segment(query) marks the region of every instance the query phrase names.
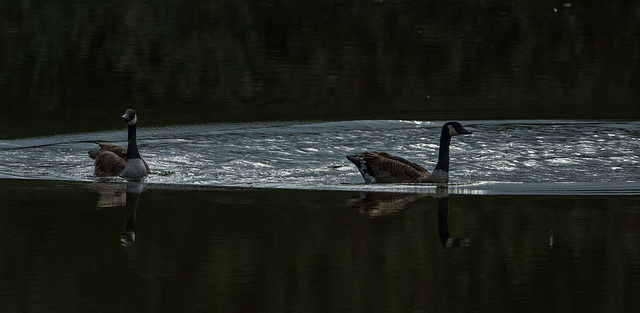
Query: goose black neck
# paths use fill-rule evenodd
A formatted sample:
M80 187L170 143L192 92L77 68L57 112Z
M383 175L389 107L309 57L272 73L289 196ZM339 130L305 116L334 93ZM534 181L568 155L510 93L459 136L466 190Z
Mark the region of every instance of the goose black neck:
M129 125L128 128L128 142L127 155L127 159L130 159L141 158L141 157L138 150L136 138L136 126L135 124L133 125Z
M442 170L448 172L449 170L449 149L451 140L451 136L450 136L447 128L443 127L441 132L439 152L438 162L434 170Z

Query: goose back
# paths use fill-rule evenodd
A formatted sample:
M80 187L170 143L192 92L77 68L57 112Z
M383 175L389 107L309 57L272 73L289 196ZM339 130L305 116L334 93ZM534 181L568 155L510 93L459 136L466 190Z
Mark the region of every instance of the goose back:
M126 164L126 160L120 156L113 152L108 150L98 150L95 156L95 160L94 164L95 168L94 174L98 177L118 176L124 171Z
M349 156L347 158L356 165L367 182L384 183L402 183L421 182L430 176L429 172L419 165L400 157L394 156L384 152L366 152L359 155Z
M132 177L140 177L150 174L150 170L146 161L142 158L138 158L130 160L127 159L127 149L123 147L108 143L98 143L101 148L89 151L89 156L96 161L94 161L94 165L95 169L94 173L97 177L120 176L127 178ZM125 170L129 176L124 176ZM126 171L127 167L129 167L129 171Z
M126 160L127 154L127 149L123 147L114 144L103 142L98 142L99 148L97 149L91 150L89 151L89 155L92 159L96 159L96 154L97 156L98 152L105 151L109 151L115 154L121 158Z

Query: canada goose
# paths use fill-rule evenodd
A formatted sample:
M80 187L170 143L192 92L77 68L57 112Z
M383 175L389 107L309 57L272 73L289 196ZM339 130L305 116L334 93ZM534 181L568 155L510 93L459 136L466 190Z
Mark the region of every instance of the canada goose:
M140 178L146 176L150 173L149 167L139 153L136 140L136 132L137 116L135 110L128 109L121 118L128 124L128 147L126 148L112 144L102 142L98 143L99 149L89 151L89 156L95 160L95 176L101 177L112 176L119 176L125 178Z
M472 134L471 132L463 128L461 124L457 122L448 122L443 125L441 133L438 162L432 173L417 164L402 158L383 152L367 152L357 155L346 156L348 160L355 164L367 183L448 183L449 163L449 148L452 135Z

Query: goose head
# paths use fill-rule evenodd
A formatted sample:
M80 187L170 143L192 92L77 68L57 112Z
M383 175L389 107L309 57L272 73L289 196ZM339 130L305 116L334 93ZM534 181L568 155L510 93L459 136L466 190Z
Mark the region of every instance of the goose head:
M473 133L467 130L458 122L448 122L443 125L443 130L447 130L449 135L452 137L454 136L461 135L471 134Z
M135 125L137 122L137 118L136 111L132 109L127 109L125 113L121 118L130 125Z

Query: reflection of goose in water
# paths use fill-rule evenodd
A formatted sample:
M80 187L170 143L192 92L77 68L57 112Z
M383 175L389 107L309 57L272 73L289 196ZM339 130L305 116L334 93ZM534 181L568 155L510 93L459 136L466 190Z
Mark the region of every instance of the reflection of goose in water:
M470 245L470 238L451 238L449 231L449 200L448 195L443 197L437 198L438 216L438 227L439 237L440 241L444 247L448 248L457 247L465 247Z
M118 207L126 205L126 191L125 187L121 184L115 184L105 183L103 184L99 184L96 188L99 195L98 201L96 205L96 209L101 209L114 207Z
M470 238L451 238L449 230L449 206L448 189L441 187L437 189L435 194L421 194L399 193L375 193L377 192L364 193L358 198L348 200L348 204L352 207L356 208L362 213L372 217L382 217L401 210L405 205L429 195L435 198L437 202L438 231L439 239L443 246L447 248L458 247L465 247L470 245Z
M387 215L402 209L404 205L417 200L428 195L426 194L396 193L389 192L362 192L359 198L349 199L347 204L353 208L357 208L359 212L367 215L371 217L378 217Z
M136 236L135 224L137 209L139 202L139 197L142 191L142 186L140 183L132 182L128 182L126 192L126 199L127 215L126 230L121 237L121 243L125 246L131 245L135 242Z
M121 184L101 184L96 188L99 194L99 198L96 207L98 209L116 207L126 206L127 212L126 230L120 238L122 245L127 246L133 244L136 238L135 224L137 209L139 202L139 197L142 191L142 184L135 182L127 182L126 187Z
M430 173L420 165L400 157L394 156L384 152L367 152L357 155L346 156L348 160L355 164L366 182L369 183L448 183L449 163L449 151L451 139L454 136L468 134L473 134L467 130L458 122L448 122L443 125L441 132L438 162L432 173Z

